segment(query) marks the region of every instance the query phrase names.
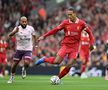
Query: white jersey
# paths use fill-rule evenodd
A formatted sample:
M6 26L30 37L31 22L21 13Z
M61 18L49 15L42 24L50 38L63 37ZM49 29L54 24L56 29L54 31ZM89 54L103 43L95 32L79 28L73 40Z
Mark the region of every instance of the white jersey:
M19 30L15 35L16 37L16 49L19 50L32 51L33 47L33 44L32 35L35 35L35 31L33 27L29 25L27 25L26 28L23 29L21 26L18 26ZM15 26L14 31L16 28Z

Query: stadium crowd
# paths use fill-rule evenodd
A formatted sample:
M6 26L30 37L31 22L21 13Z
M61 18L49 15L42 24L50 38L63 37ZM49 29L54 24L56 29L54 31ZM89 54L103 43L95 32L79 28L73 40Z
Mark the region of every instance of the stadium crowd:
M81 18L85 19L85 21L91 25L93 29L93 33L95 37L95 43L97 47L97 48L91 55L91 65L98 66L105 66L108 62L108 55L107 57L108 51L108 14L108 0L78 0L69 1L67 0L67 2L59 5L59 6L54 8L54 10L52 10L52 12L47 11L47 7L48 7L46 4L47 0L0 0L0 37L5 36L6 39L8 43L7 55L8 61L8 65L12 64L11 63L12 57L14 51L15 45L15 40L14 36L11 40L8 40L7 37L8 33L12 30L15 25L17 26L18 24L18 19L23 15L27 16L29 20L29 24L30 24L35 28L37 36L39 36L51 29L57 25L63 20L66 18L65 12L65 8L71 6L75 6L77 10L79 18ZM60 42L61 38L62 38L63 32L61 32L57 34L57 38L56 35L48 38L49 39L44 40L39 43L39 48L34 48L33 54L34 60L36 60L41 57L43 56L47 56L56 55L57 49L58 51L59 45L56 43Z

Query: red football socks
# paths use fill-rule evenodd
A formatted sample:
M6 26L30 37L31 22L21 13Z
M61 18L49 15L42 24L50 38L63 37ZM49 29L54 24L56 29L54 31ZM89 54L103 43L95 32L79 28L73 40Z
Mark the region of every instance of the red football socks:
M61 73L57 76L61 79L63 77L69 72L70 68L66 67L60 72Z
M81 68L81 73L85 72L86 68L86 65L82 65Z
M45 58L45 60L44 61L51 64L54 64L55 57L48 57L50 58Z

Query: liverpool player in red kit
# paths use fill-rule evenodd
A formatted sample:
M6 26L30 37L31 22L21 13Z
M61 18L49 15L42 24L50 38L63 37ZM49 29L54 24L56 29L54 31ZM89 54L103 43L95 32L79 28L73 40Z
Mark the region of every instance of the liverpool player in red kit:
M45 34L38 39L39 41L46 38L48 36L56 34L58 31L63 30L65 34L65 35L61 43L61 47L58 52L56 58L54 57L48 57L50 58L44 57L38 60L35 64L38 65L45 62L53 64L60 64L66 55L68 55L68 61L65 68L62 70L58 76L59 78L60 79L66 75L69 71L76 59L78 54L80 40L81 34L82 31L84 30L89 34L90 38L90 46L93 47L94 39L94 38L91 31L90 31L86 25L86 23L82 20L77 18L76 15L76 10L72 7L66 10L66 12L67 14L69 19L67 19L62 22L61 23L61 24L56 27Z
M80 46L81 44L79 52L80 58L81 62L82 60L81 67L81 78L87 78L86 71L86 67L90 57L90 42L88 41L90 41L88 33L84 31L82 31L81 38L81 42Z
M5 67L7 60L6 55L6 51L7 45L8 45L4 36L3 35L0 39L0 77L4 77L5 73Z
M81 78L87 78L88 77L86 73L87 63L89 62L90 56L90 52L94 49L96 49L96 46L93 46L93 48L90 48L90 40L89 35L86 31L82 31L81 38L80 49L79 50L80 60L82 61L81 66L81 70L80 75L81 73ZM89 30L93 30L92 29L89 25L88 28Z

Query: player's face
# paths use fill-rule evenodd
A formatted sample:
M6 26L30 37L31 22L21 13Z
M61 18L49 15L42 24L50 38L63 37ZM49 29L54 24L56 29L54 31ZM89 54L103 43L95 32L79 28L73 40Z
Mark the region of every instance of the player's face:
M74 22L76 19L76 13L75 12L71 10L67 10L67 14L69 19Z
M21 28L26 28L27 24L27 20L28 19L24 18L20 20L20 25L23 27Z

